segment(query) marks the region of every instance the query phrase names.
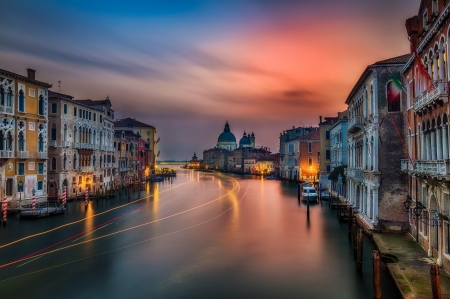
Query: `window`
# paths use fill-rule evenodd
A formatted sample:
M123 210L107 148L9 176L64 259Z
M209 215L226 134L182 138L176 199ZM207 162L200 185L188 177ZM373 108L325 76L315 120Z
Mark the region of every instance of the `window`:
M53 157L51 161L51 165L50 169L54 171L55 169L56 171L57 166L57 162L55 157Z
M23 151L25 150L24 133L22 132L20 132L18 138L18 151Z
M89 112L89 120L91 120L91 112Z
M329 140L330 138L330 131L326 131L326 140Z
M6 195L8 196L12 196L13 194L13 178L7 178L6 183Z
M44 143L42 133L40 133L38 137L38 152L44 152Z
M23 90L20 90L19 94L18 103L18 110L21 112L25 112L25 96Z
M308 159L308 166L312 166L313 162L313 160L311 156L309 156Z
M56 124L54 123L52 124L51 133L51 139L52 141L56 141L57 139L57 131Z
M93 121L96 121L96 113L93 113Z
M63 107L64 114L66 114L67 116L68 112L68 108L67 104L64 104Z
M76 118L77 114L77 109L75 106L73 109L73 116L75 116Z
M387 91L388 107L388 111L391 112L399 112L400 110L400 96L402 88L401 87L399 82L397 83L392 82L394 81L390 81L387 85Z
M150 135L150 131L147 131L147 135L149 136Z
M44 163L38 163L38 174L44 174Z
M38 191L42 191L43 189L43 181L38 181L37 188Z
M52 103L51 106L51 112L52 114L56 114L57 112L57 103Z
M104 116L100 115L100 123L104 122L103 121L103 117Z
M18 175L24 175L24 163L18 163Z
M308 142L308 153L312 153L312 143L310 142Z
M42 95L39 96L38 107L38 113L39 115L43 115L45 114L44 107L44 99Z
M326 159L329 160L330 158L330 150L326 150Z
M329 172L331 171L331 167L330 164L327 164L326 167L326 171Z
M423 16L423 29L426 31L428 28L428 15L426 9L425 12Z
M432 10L433 14L437 14L438 12L438 0L433 0L432 6Z

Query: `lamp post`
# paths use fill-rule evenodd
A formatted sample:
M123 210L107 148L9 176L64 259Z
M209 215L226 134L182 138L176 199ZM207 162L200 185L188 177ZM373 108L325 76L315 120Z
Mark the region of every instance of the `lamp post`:
M427 209L426 208L421 202L420 203L416 197L416 205L413 209L413 212L415 216L416 222L416 242L419 243L419 220L422 213L423 209ZM406 200L403 203L406 209L408 210L411 208L412 200L410 196L408 195Z
M21 178L18 183L18 189L20 198L19 201L19 210L21 210L21 196L23 189L23 184L24 184Z

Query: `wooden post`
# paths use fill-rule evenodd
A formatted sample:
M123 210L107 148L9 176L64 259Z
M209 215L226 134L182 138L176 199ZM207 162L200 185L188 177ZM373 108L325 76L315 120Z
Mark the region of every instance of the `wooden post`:
M300 187L300 183L298 183L298 199L300 202L300 192L301 188Z
M354 257L356 260L357 254L357 226L356 219L353 219L352 224L353 243L353 249Z
M381 292L380 273L380 255L378 251L374 249L372 258L373 262L373 279L374 295L374 299L381 299Z
M348 219L348 238L350 242L351 240L352 234L351 236L352 231L353 215L353 210L351 206L349 206Z
M357 248L357 273L361 275L362 273L362 266L363 248L363 244L364 232L362 228L360 228L359 231L358 243Z
M436 264L432 264L430 268L430 270L432 289L433 299L441 299L440 277L440 275L439 266Z

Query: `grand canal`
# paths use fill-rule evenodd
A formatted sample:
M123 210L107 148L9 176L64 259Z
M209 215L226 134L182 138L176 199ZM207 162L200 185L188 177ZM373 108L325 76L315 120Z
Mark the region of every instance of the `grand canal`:
M297 187L284 182L183 170L179 170L176 178L170 181L149 184L138 201L136 192L129 202L124 194L116 199L91 201L86 212L82 201L69 201L67 214L29 221L11 215L6 226L0 228L0 298L346 298L373 298L371 255L374 248L369 239L364 242L363 275L357 275L352 247L347 238L347 226L338 222L334 211L330 210L327 203L311 205L308 218L306 206L297 201ZM393 282L383 270L382 290L383 298L400 298Z

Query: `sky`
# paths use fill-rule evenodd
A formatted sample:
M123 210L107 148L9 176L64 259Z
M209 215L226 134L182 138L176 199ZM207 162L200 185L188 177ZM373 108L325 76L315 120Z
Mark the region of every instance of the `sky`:
M346 109L345 100L366 66L377 61L409 53L409 45L404 24L406 19L417 14L420 0L168 0L162 1L140 0L117 1L71 0L43 0L37 5L35 0L3 0L0 12L0 68L24 75L28 67L36 70L36 79L53 85L52 90L73 96L77 99L101 100L109 96L117 118L131 117L157 128L159 160L189 160L195 152L201 158L204 149L214 148L227 120L238 142L244 132L254 132L257 146L269 147L273 153L278 152L279 136L282 131L299 125L318 126L319 116L328 117Z

